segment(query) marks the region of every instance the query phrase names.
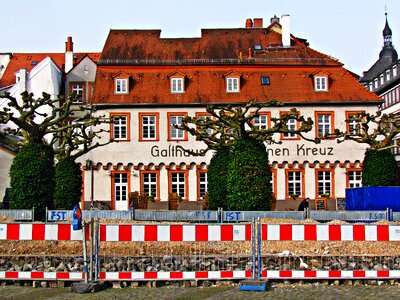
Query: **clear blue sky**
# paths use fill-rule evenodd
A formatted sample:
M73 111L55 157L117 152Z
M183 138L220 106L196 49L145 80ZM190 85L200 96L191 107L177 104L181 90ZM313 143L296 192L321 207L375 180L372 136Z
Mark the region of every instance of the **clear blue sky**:
M162 29L162 37L199 37L201 28L233 28L244 27L246 18L264 18L264 25L268 25L271 17L275 14L279 17L283 14L291 14L291 33L298 37L306 38L314 49L339 59L348 69L361 75L362 71L366 71L377 59L383 43L382 32L385 21L385 3L387 7L389 24L393 32L393 42L396 49L400 52L400 0L336 0L332 1L310 0L239 0L120 0L3 0L0 11L0 52L64 52L66 37L72 35L74 43L74 52L100 52L110 29Z

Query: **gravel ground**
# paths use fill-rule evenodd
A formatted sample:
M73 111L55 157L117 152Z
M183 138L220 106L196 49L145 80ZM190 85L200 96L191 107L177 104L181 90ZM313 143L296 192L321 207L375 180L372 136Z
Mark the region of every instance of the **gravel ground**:
M335 299L398 299L399 286L395 285L367 286L328 286L308 284L304 285L285 285L281 284L273 287L266 292L249 292L239 291L239 286L215 287L198 287L186 288L175 286L166 286L157 288L139 287L140 288L109 289L94 293L82 294L72 293L69 288L40 288L9 286L0 287L0 299L16 299L21 300L51 299L55 300L68 299L116 299L120 300L127 299L188 299L192 300L203 299L213 299L218 300L227 299L231 300L238 299L242 300L263 299L322 299L326 300Z

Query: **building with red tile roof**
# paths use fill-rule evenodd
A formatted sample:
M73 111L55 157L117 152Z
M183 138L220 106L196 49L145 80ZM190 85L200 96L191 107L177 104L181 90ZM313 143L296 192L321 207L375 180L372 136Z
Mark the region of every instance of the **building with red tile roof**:
M103 201L115 210L126 210L129 206L128 196L130 192L137 191L153 195L155 199L155 207L168 207L168 196L170 192L177 192L183 199L182 205L194 207L199 206L207 189L207 168L212 153L202 157L190 156L182 151L180 147L196 150L205 148L204 144L171 126L182 121L182 117L205 114L207 104L243 104L254 98L261 103L276 99L284 105L263 110L264 118L257 120L267 126L272 118L277 117L295 107L305 116L313 119L315 128L306 135L311 138L333 132L336 128L342 130L351 130L345 120L351 115L362 111L375 112L383 100L360 84L354 74L344 68L342 63L336 59L312 49L305 39L293 36L290 32L290 17L284 14L281 19L273 18L268 26L263 26L263 19L247 19L245 27L229 29L202 29L200 38L161 38L159 30L110 30L98 63L93 95L89 103L97 104L98 112L116 118L104 138L114 138L117 142L94 150L82 158L82 164L89 160L93 165L92 173L84 172L84 203ZM273 137L281 143L267 146L273 176L272 186L278 200L277 209L296 209L299 201L307 197L316 200L324 200L323 195L330 194L325 204L328 209L335 208L335 199L344 197L346 187L361 186L362 164L365 146L351 142L338 144L334 139L324 139L320 145L301 139L296 135L277 135Z

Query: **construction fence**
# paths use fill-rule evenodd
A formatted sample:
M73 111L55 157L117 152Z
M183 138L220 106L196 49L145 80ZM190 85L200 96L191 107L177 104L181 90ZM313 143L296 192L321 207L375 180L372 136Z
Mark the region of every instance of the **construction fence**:
M157 280L164 281L187 280L240 280L253 277L256 273L261 278L278 279L400 279L400 257L384 256L370 259L355 255L344 257L326 255L300 256L287 252L272 254L268 251L267 242L313 242L317 241L364 242L400 242L400 226L383 224L267 224L259 222L231 224L171 224L100 224L94 234L87 223L82 230L74 230L70 223L16 223L0 224L0 241L30 241L67 242L80 241L91 242L98 239L98 248L86 259L86 263L90 261L94 262L88 269L79 256L75 259L74 270L68 268L68 262L62 262L64 268L48 263L48 268L40 269L33 266L30 271L0 266L0 280L82 280L90 276L90 278L113 281L144 281Z

